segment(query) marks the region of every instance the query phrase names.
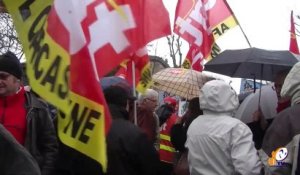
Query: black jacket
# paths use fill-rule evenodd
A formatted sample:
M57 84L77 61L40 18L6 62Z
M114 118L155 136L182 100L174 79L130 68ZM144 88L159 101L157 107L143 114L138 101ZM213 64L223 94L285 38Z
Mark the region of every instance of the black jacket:
M25 141L25 147L31 154L35 158L38 163L42 173L42 175L46 175L51 174L54 169L54 163L57 155L58 149L58 145L57 138L53 122L49 114L46 104L39 100L32 94L30 92L26 92L26 105L25 105L27 113L26 120L27 118L27 129Z
M158 154L154 148L149 142L145 134L135 125L128 121L128 114L126 110L114 105L110 105L110 110L113 120L108 134L106 138L107 144L107 158L108 160L107 175L153 175L157 174L159 161ZM104 174L101 166L99 163L83 154L61 143L59 151L59 157L56 163L56 168L55 175L100 175Z
M55 169L55 173L52 174L55 175L102 175L104 174L102 168L102 167L98 162L74 149L66 145L64 145L60 140L59 153L58 158L56 162Z
M115 105L109 105L110 111L113 119L111 127L107 137L108 168L107 175L153 175L157 174L158 170L159 160L158 154L155 149L153 145L148 141L146 135L136 126L132 123L127 120L128 114L126 110L122 108Z
M36 162L30 154L26 151L24 147L20 145L6 129L0 124L0 174L3 175L40 175L40 170Z

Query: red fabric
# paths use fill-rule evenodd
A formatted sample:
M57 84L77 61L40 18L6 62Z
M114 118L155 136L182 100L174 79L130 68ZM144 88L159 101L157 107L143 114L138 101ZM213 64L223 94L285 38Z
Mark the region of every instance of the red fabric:
M277 110L277 114L278 113L289 107L290 107L291 103L291 102L292 101L288 100L283 102L278 102L276 110Z
M164 103L170 104L173 108L175 108L177 104L177 103L176 99L175 99L171 97L165 97L164 99Z
M191 46L187 54L185 62L186 61L187 61L189 65L189 67L184 67L187 68L192 68L194 70L202 72L204 68L203 66L203 62L204 58L202 54L201 50L200 50L196 47L195 46Z
M152 111L148 109L144 109L138 108L137 111L137 124L146 135L149 141L153 144L155 143L157 137L156 133L157 129L157 123L156 119L153 115L153 113ZM133 116L131 116L131 120L133 121Z
M48 19L47 31L55 41L68 51L71 52L72 48L76 48L71 55L75 55L80 50L85 48L88 52L89 55L96 65L97 73L101 78L112 70L136 51L146 45L153 40L170 34L171 32L170 28L169 15L161 0L137 0L133 1L127 0L115 0L116 8L108 1L100 0L96 0L89 3L87 2L78 3L78 7L74 8L79 11L72 16L61 13L54 2L54 8L50 11ZM77 44L72 46L70 39L74 39ZM67 2L65 2L66 8L71 8L71 6L67 6ZM82 59L86 57L86 55L81 55ZM87 10L88 14L84 14Z
M0 120L3 125L15 138L20 144L24 145L25 141L26 129L26 119L25 98L25 91L23 87L22 87L20 91L12 96L8 96L0 99Z
M143 87L147 87L148 83L150 83L149 78L149 74L147 74L147 71L151 71L145 68L149 63L149 58L147 52L146 47L143 47L133 54L127 62L126 65L121 64L119 69L115 75L115 76L119 76L127 80L131 85L135 83L136 88L140 83L141 85L142 83ZM134 82L133 81L133 72L135 72L135 82ZM143 90L137 88L137 89L139 92L143 92ZM133 71L133 61L135 66Z
M160 134L166 135L170 137L171 133L171 129L174 124L175 124L177 119L177 115L176 114L172 114L168 120L161 126L161 129ZM160 160L169 163L173 163L174 161L174 152L165 150L160 148L159 153L160 156ZM175 149L172 144L170 140L166 140L161 137L160 140L160 147L163 145L166 146L173 148L175 151Z
M215 38L218 38L221 34L213 30L216 28L227 19L233 15L230 9L227 5L225 1L221 0L213 1L215 0L179 0L176 9L174 27L174 32L180 36L187 41L190 45L190 49L186 57L183 67L187 68L191 68L198 71L203 71L203 60L209 58L211 51Z
M290 23L291 22L290 26L291 24L290 28L291 26L290 31L290 44L289 51L295 54L300 54L297 42L295 31L295 25L293 17L293 10L291 13L291 17L290 21L291 19Z
M67 1L55 1L53 7L49 13L47 21L47 32L54 41L68 52L70 56L70 79L69 85L72 92L103 105L105 108L105 127L107 132L109 128L110 122L109 112L106 106L104 97L99 85L98 80L112 70L123 61L132 55L134 52L143 47L149 42L153 40L164 36L170 34L170 27L168 13L161 0L137 0L133 1L125 0L117 0L113 1L115 4L102 0L96 0L91 2L81 1L71 4ZM68 13L75 11L77 13Z

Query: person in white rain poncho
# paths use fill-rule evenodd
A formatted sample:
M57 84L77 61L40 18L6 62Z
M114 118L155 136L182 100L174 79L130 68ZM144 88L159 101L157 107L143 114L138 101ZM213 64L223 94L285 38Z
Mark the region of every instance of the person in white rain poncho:
M220 80L213 80L208 82L202 87L199 98L200 100L200 107L203 111L203 114L196 118L191 124L187 133L187 140L185 146L189 149L188 156L189 167L191 175L210 175L237 174L250 175L261 174L262 166L252 140L252 134L249 128L241 121L232 117L239 104L237 95L230 85Z

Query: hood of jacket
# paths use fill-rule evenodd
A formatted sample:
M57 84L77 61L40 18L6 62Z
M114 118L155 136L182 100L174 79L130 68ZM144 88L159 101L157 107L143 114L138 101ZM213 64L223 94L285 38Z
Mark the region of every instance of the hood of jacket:
M238 97L236 93L229 84L221 80L214 80L207 82L202 88L199 97L200 103L200 107L206 115L208 113L223 113L232 114L238 107L239 106Z
M295 64L286 77L283 85L281 91L281 96L284 97L291 97L291 104L294 105L298 103L300 103L300 62L296 64Z

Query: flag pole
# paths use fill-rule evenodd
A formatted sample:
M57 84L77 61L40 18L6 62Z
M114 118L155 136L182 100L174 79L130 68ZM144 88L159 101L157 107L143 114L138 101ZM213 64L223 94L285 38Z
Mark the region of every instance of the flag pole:
M299 55L300 54L298 45L297 40L296 32L295 29L296 29L295 26L296 23L294 21L293 14L293 10L291 11L290 22L290 40L289 51L294 54L297 55Z
M231 9L227 1L228 0L224 0L224 2L227 7L230 11L234 19L238 24L239 27L247 42L250 48L252 48L251 44L242 27L238 21L235 15Z
M136 88L135 81L136 83L135 70L135 63L133 59L132 61L132 80L133 92L132 92L134 97L136 97ZM137 125L137 102L135 99L133 105L133 110L134 124Z

